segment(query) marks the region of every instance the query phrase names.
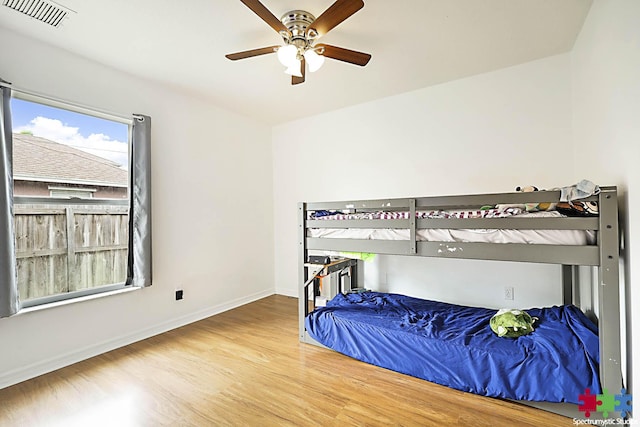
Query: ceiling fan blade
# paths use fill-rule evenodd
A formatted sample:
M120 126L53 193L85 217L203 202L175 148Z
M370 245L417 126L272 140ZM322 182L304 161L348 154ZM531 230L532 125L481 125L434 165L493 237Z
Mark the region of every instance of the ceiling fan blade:
M268 47L261 48L229 54L225 55L225 57L231 60L237 60L266 54L275 53L280 46L272 46Z
M312 23L307 31L308 35L310 30L314 30L318 34L318 38L322 36L359 10L364 6L363 0L337 0Z
M267 9L260 1L256 0L239 0L244 4L277 32L279 33L283 31L289 34L289 31L286 26Z
M326 57L350 63L361 66L365 66L369 61L372 55L344 48L323 44L319 44L314 46L323 53L321 54Z
M304 56L301 61L301 71L302 77L292 76L292 80L290 84L295 85L302 83L304 83L305 79L306 62L304 58Z

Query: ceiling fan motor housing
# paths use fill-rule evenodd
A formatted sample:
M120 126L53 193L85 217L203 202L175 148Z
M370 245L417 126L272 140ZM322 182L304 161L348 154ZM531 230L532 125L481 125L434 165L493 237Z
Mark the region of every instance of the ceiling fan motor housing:
M309 37L307 30L309 27L316 19L311 13L301 10L294 10L284 14L281 18L281 22L285 25L291 34L291 38L287 35L283 35L285 42L296 45L299 48L305 48L311 45L313 41L313 37Z

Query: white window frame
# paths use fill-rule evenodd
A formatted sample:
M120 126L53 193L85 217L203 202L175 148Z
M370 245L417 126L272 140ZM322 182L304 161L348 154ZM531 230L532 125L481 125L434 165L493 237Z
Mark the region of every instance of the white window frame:
M128 135L127 142L129 163L131 158L132 144L132 131L133 119L129 119L92 109L87 107L52 99L47 97L14 90L11 98L27 101L91 116L124 124L128 126ZM77 299L93 295L112 292L133 287L126 283L126 276L125 281L121 283L110 284L87 289L29 299L20 302L23 309L70 300ZM66 197L36 197L14 196L13 201L14 205L22 204L59 205L70 205L77 204L79 200ZM129 182L128 189L128 197L124 199L81 199L83 205L105 205L130 206L131 191ZM132 249L128 242L128 251Z

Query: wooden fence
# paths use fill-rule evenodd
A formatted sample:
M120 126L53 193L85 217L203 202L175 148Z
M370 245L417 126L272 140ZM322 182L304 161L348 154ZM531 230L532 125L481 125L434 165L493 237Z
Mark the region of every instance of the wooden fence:
M128 206L96 205L40 205L15 205L14 207L18 285L21 299L25 300L65 293L117 283L122 283L126 280L128 237Z

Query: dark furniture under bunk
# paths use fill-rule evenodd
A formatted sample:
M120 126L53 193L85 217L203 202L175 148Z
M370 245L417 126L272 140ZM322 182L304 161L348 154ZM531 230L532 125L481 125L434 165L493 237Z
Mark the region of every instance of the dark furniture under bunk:
M313 277L320 267L307 262L310 253L319 251L369 253L399 255L546 263L562 265L563 304L567 305L576 304L574 297L578 266L594 266L598 269L597 286L598 339L599 365L597 371L601 388L617 392L623 387L621 359L619 262L618 206L617 187L601 187L599 194L580 200L584 202L597 202L599 215L590 217L524 217L517 215L503 218L421 218L416 212L478 209L483 206L488 206L535 203L559 202L561 191L541 191L525 193L503 193L333 202L299 203L299 332L301 342L317 344L306 329L305 320L314 307L309 301L314 300ZM548 229L555 233L595 233L595 240L580 244L573 242L566 244L556 241L541 243L504 243L509 237L501 238L501 244L482 241L431 241L427 231L452 230L512 230L526 232L530 230L543 235ZM338 231L351 230L405 230L401 240L341 237L311 237L317 229ZM384 211L391 212L409 212L400 219L315 219L310 213L324 210L360 213ZM527 401L523 403L565 415L577 417L583 415L576 404ZM362 268L359 262L351 279L351 287L362 284ZM392 214L384 218L396 218Z

